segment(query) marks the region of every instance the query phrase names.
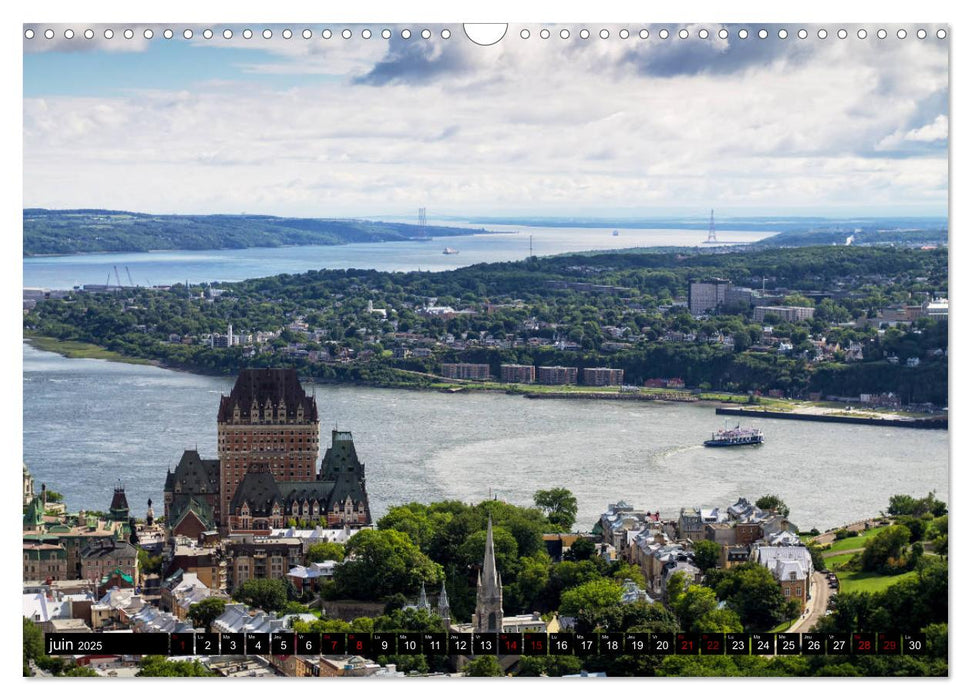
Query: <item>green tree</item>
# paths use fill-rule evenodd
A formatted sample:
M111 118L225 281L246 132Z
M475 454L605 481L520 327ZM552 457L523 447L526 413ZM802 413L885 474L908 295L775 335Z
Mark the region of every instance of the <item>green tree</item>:
M475 677L498 677L504 675L501 667L496 656L488 655L484 656L479 656L470 661L463 670L464 676Z
M139 567L139 571L143 574L147 574L152 573L161 574L163 559L162 555L151 556L147 551L139 547L137 550L137 556Z
M36 661L44 656L44 640L42 631L33 621L24 616L23 621L23 676L30 676L29 663L30 660Z
M226 604L224 600L214 597L209 597L197 603L193 603L190 607L188 613L193 623L194 627L199 628L208 629L215 619L222 615Z
M307 564L328 561L336 561L341 562L344 558L344 546L339 543L333 542L321 542L312 544L307 549L305 560Z
M563 559L567 561L582 561L592 558L596 552L596 546L591 540L581 537L573 543L563 555Z
M516 675L520 677L535 677L539 676L556 677L579 673L582 667L582 663L580 657L570 656L523 656L519 662Z
M198 661L169 661L163 656L144 656L140 662L140 669L136 675L142 677L208 677L217 675L207 669Z
M515 581L510 588L510 600L515 599L516 607L524 612L539 609L537 603L543 591L549 583L550 565L550 559L544 552L532 557L522 558L519 563L519 569Z
M281 579L250 579L239 585L234 594L234 598L251 606L268 611L276 611L282 609L287 602L287 590L286 583Z
M908 495L898 494L891 497L887 513L891 515L909 515L918 517L928 513L935 517L941 517L947 513L946 504L937 499L934 492L930 492L926 497L918 499Z
M765 495L758 499L755 504L758 508L775 512L787 518L790 512L789 508L782 499L775 495Z
M714 542L709 540L702 540L694 543L694 564L704 573L713 568L717 567L719 562L721 551L721 546Z
M533 497L535 505L541 508L552 525L564 531L570 531L575 521L578 508L577 500L570 490L560 487L536 491Z
M933 520L928 527L927 536L931 542L934 552L943 558L947 556L948 552L948 516L944 515Z
M60 674L63 677L97 677L100 675L93 669L86 666L75 666L66 670Z
M906 562L903 557L904 549L910 541L910 530L902 525L894 525L886 528L872 537L866 542L864 550L860 559L862 570L886 574L891 574L906 568Z
M621 604L622 588L619 584L607 579L597 579L564 591L561 596L559 611L561 615L574 616L581 611L591 611Z
M493 529L493 539L496 565L499 571L505 579L511 579L518 571L520 562L518 545L516 539L505 528L496 526ZM458 551L458 560L468 566L479 566L482 562L487 532L483 530L479 530L468 537Z
M680 621L682 629L695 633L708 632L729 632L742 631L742 625L738 616L732 609L719 609L717 597L715 591L705 586L697 585L689 585L683 593L677 597L677 601L674 607Z
M784 619L784 609L785 599L778 584L768 569L755 562L748 562L727 570L710 573L710 584L716 592L719 599L725 601L728 607L737 613L745 629L757 631L769 629Z
M433 539L436 535L436 531L443 527L449 518L443 514L433 513L428 505L417 503L410 503L404 505L391 507L386 514L378 522L378 529L391 529L408 534L411 539L423 552L428 553Z
M414 596L422 584L434 585L441 581L443 574L442 568L419 550L407 534L391 530L362 530L349 539L347 544L345 561L336 568L334 579L338 595L361 600L377 600L396 593L402 593L407 596Z
M814 570L818 571L827 569L827 565L823 556L823 550L819 545L811 544L807 548L810 554L812 565Z

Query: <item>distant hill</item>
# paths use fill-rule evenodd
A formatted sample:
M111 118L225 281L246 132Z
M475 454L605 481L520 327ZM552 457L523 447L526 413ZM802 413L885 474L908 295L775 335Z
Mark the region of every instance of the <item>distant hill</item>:
M486 233L484 229L432 226L423 229L415 224L346 219L312 219L249 215L155 215L133 212L91 209L67 210L23 209L23 252L24 256L104 252L142 252L152 250L194 250L313 245L337 245L349 243L414 240L425 236L442 237Z
M946 226L922 228L878 228L836 227L820 230L782 232L753 244L752 248L816 246L821 245L846 245L863 246L896 245L914 247L929 245L948 245L948 230Z

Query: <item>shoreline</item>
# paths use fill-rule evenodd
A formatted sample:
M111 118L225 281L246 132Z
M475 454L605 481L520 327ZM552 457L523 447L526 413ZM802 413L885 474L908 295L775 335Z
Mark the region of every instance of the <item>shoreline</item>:
M705 396L707 392L675 391L634 392L606 391L599 387L589 391L571 384L569 388L540 390L538 385L488 383L480 384L469 381L451 381L438 377L428 377L439 380L425 385L412 383L349 381L322 378L309 375L309 379L316 384L434 392L450 394L483 393L500 393L532 400L625 401L659 403L687 403L714 408L716 415L868 425L883 427L948 430L947 414L925 418L910 418L886 415L851 416L813 411L793 400L772 399L772 407L740 408L741 402L732 398L746 399L745 395L727 395L722 399ZM69 359L93 359L137 365L146 365L172 371L203 376L228 377L232 374L203 371L197 368L176 367L154 359L131 357L93 344L80 341L67 341L45 336L23 334L23 342L39 350L58 354Z
M746 416L772 419L776 419L869 425L877 427L888 427L930 430L948 430L948 420L946 416L935 418L913 419L865 416L851 416L836 414L825 414L794 411L788 412L752 409L744 409L728 407L717 407L716 415Z
M748 396L724 394L725 398L713 398L711 392L673 391L632 392L604 391L602 386L588 390L576 385L565 385L570 388L556 388L540 389L543 385L487 383L481 384L471 381L452 381L441 377L424 375L436 381L424 385L404 382L388 382L346 381L303 375L316 384L435 392L449 394L463 394L477 392L515 396L533 400L627 401L650 403L690 403L715 409L715 414L761 418L870 425L881 427L900 427L916 429L947 430L947 414L910 419L893 416L849 416L811 411L796 400L772 399L772 407L750 408L738 408ZM233 375L170 365L160 360L128 356L94 344L81 341L67 340L25 333L22 340L37 350L54 353L70 359L87 359L138 365L147 365L167 370L206 377L228 377Z
M219 248L189 248L183 247L173 248L88 250L82 251L47 253L22 252L22 259L100 255L124 255L180 252L193 253L216 252L234 250L274 250L283 248L334 247L370 243L419 242L431 240L445 239L468 236L509 234L519 232L495 231L484 229L470 229L469 233L462 233L430 235L427 239L410 238L369 241L344 241L333 243L322 242L255 246L227 246Z
M47 336L25 335L23 337L23 342L38 350L57 354L69 359L93 359L137 365L164 367L159 361L141 358L134 358L107 349L97 345L80 341L65 341Z

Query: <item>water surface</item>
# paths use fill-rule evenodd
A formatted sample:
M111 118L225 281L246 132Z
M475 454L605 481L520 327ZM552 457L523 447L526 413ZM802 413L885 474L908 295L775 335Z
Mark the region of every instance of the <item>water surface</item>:
M493 495L527 506L536 490L556 486L571 488L579 502L578 526L588 530L608 504L621 499L674 517L682 506L727 506L740 496L756 498L767 493L777 494L791 506L791 519L803 528L835 526L879 513L894 493L923 495L934 489L942 500L948 495L948 432L790 421L750 420L767 434L762 447L712 450L699 445L722 421L710 405L534 400L500 394L451 394L345 386L316 386L322 447L328 445L333 427L352 431L360 458L366 463L368 489L375 518L397 503L451 499L478 501ZM147 498L160 505L166 469L175 467L184 448L198 448L203 457L216 458L216 418L219 396L230 392L233 379L193 375L149 366L66 358L23 345L24 459L37 480L66 495L70 510L81 508L107 510L115 482L124 483L133 512L143 517Z

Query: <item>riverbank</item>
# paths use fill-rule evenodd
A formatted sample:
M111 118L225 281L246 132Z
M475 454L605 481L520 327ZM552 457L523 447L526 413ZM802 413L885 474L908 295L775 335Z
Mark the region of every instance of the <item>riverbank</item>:
M114 362L141 365L152 365L159 366L158 362L142 358L136 358L128 356L109 350L97 345L78 341L62 340L45 336L34 336L25 334L24 341L37 349L58 354L71 359L99 359Z
M614 392L593 391L589 392L529 392L524 394L525 398L532 399L566 399L644 401L698 402L699 400L696 396L683 392L671 392L655 394L651 393L629 392Z
M917 429L933 429L948 430L948 417L941 417L917 419L913 418L862 416L802 411L780 411L760 409L746 409L723 407L716 408L716 414L750 417L821 422L856 424L889 427L899 427Z
M714 407L717 414L749 417L864 424L895 427L947 429L947 418L912 418L888 414L885 418L875 411L860 416L836 415L824 412L833 408L819 403L759 397L757 407L735 408L730 405L750 404L751 398L747 395L708 392L676 391L658 388L639 388L635 391L618 387L600 387L577 385L539 385L448 379L436 375L400 369L393 369L402 379L348 379L309 376L303 379L321 385L350 386L457 394L476 393L499 393L536 400L541 399L691 403ZM40 350L56 353L71 359L96 359L138 365L148 365L201 376L231 376L223 373L196 367L173 366L158 360L129 356L94 344L25 333L23 341Z

